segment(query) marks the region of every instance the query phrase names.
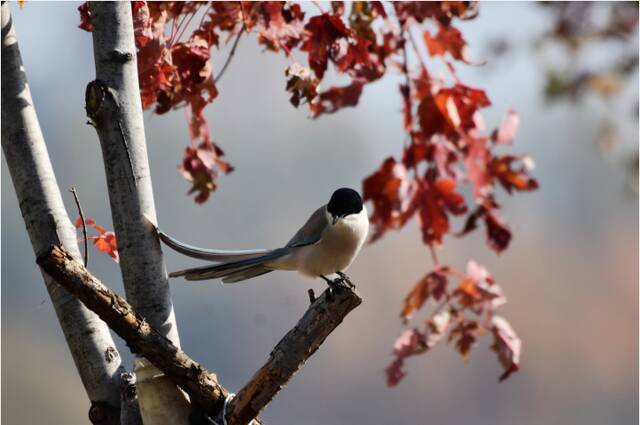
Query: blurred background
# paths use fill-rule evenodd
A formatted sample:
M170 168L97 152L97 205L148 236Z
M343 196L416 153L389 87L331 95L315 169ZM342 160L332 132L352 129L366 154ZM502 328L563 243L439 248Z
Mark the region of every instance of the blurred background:
M485 247L483 231L461 239L446 238L440 261L462 269L470 257L487 266L510 300L501 310L524 341L521 370L504 383L496 383L501 370L484 337L466 362L447 344L408 361L408 377L395 389L386 388L384 370L391 359L392 344L402 329L398 316L404 296L432 265L415 223L367 247L349 271L365 301L332 335L261 416L269 423L314 424L416 423L445 424L634 424L638 422L638 282L637 113L638 79L636 66L613 97L585 91L553 102L553 74L568 77L578 55L561 43L544 41L542 35L553 28L555 13L534 3L483 3L477 19L458 24L470 46L471 58L488 61L484 66L457 66L462 82L485 89L494 104L482 114L489 129L498 125L509 106L521 113L521 126L512 151L534 156L540 191L499 199L515 234L511 247L499 257ZM387 156L400 154L403 137L400 99L395 75L366 87L358 107L312 121L304 107L296 110L289 104L283 72L288 62L281 56L262 52L251 37L244 37L219 87L221 94L207 112L215 139L236 171L218 180L219 187L210 201L199 207L186 194L188 186L176 170L189 136L182 110L162 116L145 114L149 157L160 226L167 232L193 245L231 249L274 247L282 243L336 187L359 185ZM87 424L87 400L38 271L6 165L2 162L2 419L6 423ZM86 215L112 229L99 143L94 130L85 124L84 93L86 83L94 78L91 35L78 29L77 3L27 3L23 9L11 5L31 90L54 168L70 216L77 216L73 198L65 189L76 186ZM187 286L181 279L171 283L183 350L214 372L230 390L238 390L263 363L275 343L294 325L308 306L307 289L324 290L324 283L285 273L267 275L243 285L223 287L217 282ZM616 48L638 53L637 35L630 45L596 43L584 46L580 55L595 65L609 66ZM91 271L122 294L119 268L108 256L91 251ZM166 251L169 271L198 263ZM132 357L120 339L118 346L128 368ZM213 51L215 68L227 55Z

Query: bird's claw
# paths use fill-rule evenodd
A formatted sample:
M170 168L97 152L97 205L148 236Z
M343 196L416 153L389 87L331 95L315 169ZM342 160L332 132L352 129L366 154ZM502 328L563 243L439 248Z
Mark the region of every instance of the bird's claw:
M355 289L355 285L345 273L341 272L337 272L336 274L340 277L333 282L343 285L352 290Z

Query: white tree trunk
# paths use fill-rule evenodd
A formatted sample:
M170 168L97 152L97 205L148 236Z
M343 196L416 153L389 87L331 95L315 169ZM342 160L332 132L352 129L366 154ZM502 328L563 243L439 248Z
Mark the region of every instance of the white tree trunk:
M76 258L81 259L76 238L76 231L66 212L35 111L22 62L8 2L3 2L1 7L2 47L1 53L2 67L1 113L2 119L1 135L2 147L33 249L37 253L48 248L52 244L61 243ZM106 324L44 273L43 278L74 361L89 398L94 405L93 416L100 416L102 423L119 422L116 415L120 407L120 374L124 372L119 355Z
M145 215L155 220L156 216L145 139L142 109L139 89L132 19L129 2L90 2L97 85L106 90L106 95L95 114L95 125L102 149L114 227L117 238L121 270L127 298L137 311L154 327L179 347L179 340L170 293L167 275L158 238L146 220Z
M131 6L129 2L90 2L96 76L96 80L87 87L87 113L98 134L103 154L113 222L120 256L120 265L127 299L137 311L156 329L179 347L180 343L170 293L167 275L158 238L145 216L155 221L156 217L145 139L142 109L139 88ZM163 423L154 418L171 418L184 402L184 395L175 385L156 380L150 381L138 388L141 411L145 425ZM145 400L158 400L149 409L144 404ZM183 421L172 419L173 424L187 423L187 417L182 415ZM154 417L144 414L153 411Z

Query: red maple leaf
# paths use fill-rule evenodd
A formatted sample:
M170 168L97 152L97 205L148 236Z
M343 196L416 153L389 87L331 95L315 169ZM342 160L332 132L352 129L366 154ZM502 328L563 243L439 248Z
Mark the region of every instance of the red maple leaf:
M461 278L458 286L453 292L453 296L457 297L460 305L471 309L479 315L486 311L492 312L506 301L501 289L495 282L492 277L484 267L472 260L467 263L466 275Z
M335 42L341 38L347 38L351 36L351 30L345 26L339 15L334 15L327 13L322 13L324 14L312 17L305 26L306 33L301 50L308 52L308 62L318 78L322 79L327 68L330 54Z
M416 329L409 330L405 330L397 339L394 344L393 353L396 358L395 359L386 370L387 379L387 383L390 387L397 385L406 374L403 368L405 358L416 354L424 352L426 348L424 335Z
M406 358L423 353L433 348L444 336L454 316L446 309L441 311L425 322L425 328L422 332L417 329L412 329L406 330L395 340L393 354L395 358L386 369L387 380L387 384L392 387L398 384L406 375L404 368L404 363Z
M265 45L267 49L274 51L283 50L288 53L301 42L304 32L304 24L303 22L305 15L299 4L271 1L250 3L250 7L255 5L259 8L254 15L259 25L258 34L257 38L259 43Z
M373 201L373 210L370 220L374 227L372 241L376 240L389 229L396 229L403 226L411 217L416 210L415 197L417 186L414 180L408 179L406 167L389 156L377 171L363 181L363 199Z
M86 227L95 229L98 234L97 236L87 236L87 240L93 241L94 247L100 251L109 255L115 262L119 262L119 255L116 240L115 233L111 231L108 231L103 227L97 224L94 219L88 218L83 222ZM84 226L82 220L79 216L74 223L75 226L78 230ZM84 239L80 238L79 240L81 243Z
M429 31L423 31L423 37L430 55L434 56L438 55L443 56L448 52L454 59L469 63L470 62L466 55L465 49L467 44L462 35L461 32L452 26L447 26L440 24L438 26L438 31L435 36L432 37Z
M489 171L500 183L507 192L511 193L513 189L520 191L530 191L538 188L538 182L528 174L534 167L533 161L529 157L523 156L504 155L499 157L494 157L489 164ZM514 164L520 163L519 169L514 169Z
M354 79L349 85L342 87L333 87L321 93L314 102L310 104L314 118L322 114L333 113L342 108L350 106L357 106L365 81L361 79Z
M455 191L456 187L456 182L451 179L440 179L435 181L429 182L430 179L424 179L422 182L418 197L419 221L422 232L423 240L427 245L442 244L442 238L449 230L449 220L447 212L457 215L466 213L467 208L464 197Z
M455 341L455 348L465 360L468 358L471 350L474 346L476 341L476 335L480 328L478 322L474 320L465 320L463 319L453 328L449 334L448 339L449 342Z
M474 115L478 109L489 106L490 102L483 90L475 89L461 84L457 84L452 87L439 89L435 94L431 95L423 89L419 97L421 101L418 107L418 118L424 135L428 138L435 134L441 134L453 141L459 140L462 134L476 128L476 123L474 119Z
M93 24L91 22L91 14L88 2L85 2L78 7L79 12L81 21L78 27L84 30L91 32L93 28Z
M405 298L403 308L400 315L406 322L416 311L420 309L429 298L433 298L435 301L439 301L446 292L447 284L447 268L437 268L422 278Z

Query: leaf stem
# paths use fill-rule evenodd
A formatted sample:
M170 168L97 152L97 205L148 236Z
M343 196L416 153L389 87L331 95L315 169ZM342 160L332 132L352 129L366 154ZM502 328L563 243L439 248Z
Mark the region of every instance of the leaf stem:
M436 250L434 246L430 244L429 246L429 250L431 255L434 266L439 266L439 261Z
M183 27L181 23L181 28L180 32L176 37L174 41L178 41L182 36L190 23L195 16L199 11L202 3L198 3L197 8L197 9L193 11L184 25Z

